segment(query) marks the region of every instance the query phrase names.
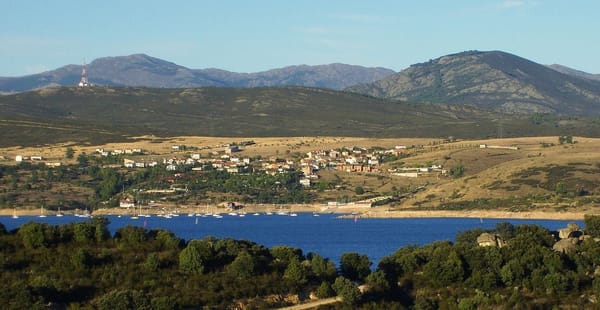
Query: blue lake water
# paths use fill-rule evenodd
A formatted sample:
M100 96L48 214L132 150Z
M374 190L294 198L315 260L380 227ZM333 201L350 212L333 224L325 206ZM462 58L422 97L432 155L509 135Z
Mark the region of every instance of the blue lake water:
M454 241L456 233L476 228L493 229L499 222L509 222L514 225L527 224L536 224L552 230L565 227L569 221L545 220L519 220L455 218L405 219L342 219L333 214L323 214L317 217L310 214L299 213L297 217L277 215L255 215L249 214L244 217L223 215L223 218L205 217L190 217L183 215L169 219L156 216L134 220L127 216L106 216L110 221L109 229L113 234L118 228L128 225L140 226L149 229L166 229L172 231L177 236L186 240L203 238L207 236L214 236L219 238L230 237L236 239L246 239L268 247L279 245L286 245L302 249L304 253L315 252L337 263L342 253L353 252L368 255L375 267L381 258L391 254L401 247L412 244L422 245L441 240ZM16 220L6 216L0 216L0 221L9 231L29 221L43 222L55 225L71 222L85 221L88 219L67 215L63 217L50 216L43 218L32 216L22 216ZM583 227L582 222L577 223Z

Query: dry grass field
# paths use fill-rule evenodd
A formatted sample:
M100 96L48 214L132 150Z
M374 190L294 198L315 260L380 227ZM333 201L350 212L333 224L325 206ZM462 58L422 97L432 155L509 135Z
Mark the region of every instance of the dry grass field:
M371 174L355 174L337 171L320 171L321 180L342 178L344 187L320 193L321 200L331 200L345 195L353 197L356 186L363 187L367 193L387 193L409 188L423 187L422 189L394 203L369 210L364 216L450 216L454 214L463 215L499 217L510 217L516 212L524 217L555 217L580 218L583 213L595 213L600 204L600 139L592 138L574 137L575 144L559 144L556 136L445 142L429 138L399 139L383 139L336 137L241 138L191 137L156 138L144 135L127 143L113 143L100 146L77 145L69 143L39 147L12 147L0 149L0 156L5 157L4 164L14 163L15 155L39 155L50 161L68 162L64 157L66 148L71 146L75 151L75 159L80 152L93 153L98 147L110 150L119 149L140 148L156 158L179 156L189 153L199 153L204 156L214 151L222 151L225 144L253 140L255 144L244 146L239 156L250 157L258 156L267 157L272 156L289 157L315 150L323 150L354 146L368 148L375 146L389 148L399 145L415 146L410 152L410 156L383 166L381 175ZM455 178L436 173L414 178L394 176L386 171L391 167L425 166L439 163L447 170L457 166L464 166L464 176ZM185 152L172 152L172 145L185 145L193 150ZM481 143L490 146L511 146L519 149L480 148Z

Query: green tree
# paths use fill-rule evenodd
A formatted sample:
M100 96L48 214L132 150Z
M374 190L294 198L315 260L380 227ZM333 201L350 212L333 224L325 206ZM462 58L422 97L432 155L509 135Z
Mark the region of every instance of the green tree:
M351 305L356 305L360 301L361 297L361 293L357 286L348 279L344 277L338 277L332 286L334 290L338 296L342 297L344 303Z
M366 278L366 283L369 287L372 290L378 292L382 292L386 291L390 289L390 285L387 279L385 272L382 270L378 270L374 272L369 274Z
M79 223L75 223L73 229L73 237L76 242L89 242L93 240L94 238L94 230L92 226L88 223L86 222L83 222Z
M307 283L307 272L305 268L297 259L293 259L288 265L284 272L283 278L289 280L294 286L298 288Z
M334 296L335 292L333 290L331 286L328 282L325 281L321 283L317 289L316 294L318 298L328 298Z
M315 253L310 253L310 265L312 273L320 279L329 280L333 281L337 274L336 268L334 264L330 261Z
M585 232L593 237L600 237L600 216L596 215L584 215L584 218Z
M340 269L342 276L353 281L364 281L365 277L370 274L370 267L372 264L366 255L360 255L356 253L342 253L340 260Z
M200 274L204 272L204 265L199 252L197 248L193 245L188 244L188 246L180 252L179 257L179 270L184 273L196 274Z
M160 260L157 254L156 253L152 253L147 256L147 257L144 263L144 267L145 271L151 272L155 272L159 270L160 264Z
M270 252L274 259L283 262L287 263L293 260L301 260L304 258L301 249L291 247L287 246L273 246Z
M143 292L135 290L128 290L116 289L101 296L96 300L95 304L97 309L104 310L117 310L140 309L151 309L152 307L150 300Z
M245 250L242 250L233 261L227 268L227 271L232 275L238 278L243 279L248 279L255 275L256 271L256 263L253 256Z
M183 240L175 236L172 232L165 230L160 230L156 231L156 240L159 241L163 249L178 249L181 245L183 242ZM198 240L193 240L190 242L195 242Z
M108 226L110 222L107 218L103 217L93 217L90 221L90 225L92 225L94 229L94 237L97 242L105 241L105 240L109 239L110 235L110 230L109 232Z
M565 144L565 143L569 144L573 144L573 137L571 135L567 135L565 136L559 136L559 144Z
M34 222L30 222L21 226L18 231L18 234L21 238L25 247L33 249L38 248L45 247L47 242L46 241L44 232L46 224L43 224Z
M89 163L89 161L88 156L84 153L86 152L82 152L82 153L78 155L77 160L79 166L82 167L87 167Z
M65 157L68 159L72 159L74 156L74 151L72 147L67 147L65 151Z
M454 178L459 178L463 176L464 176L465 170L464 166L461 164L459 164L452 167L451 168L449 172L450 176L451 176Z
M464 280L465 272L464 263L456 251L451 249L449 250L443 247L435 248L433 256L429 262L423 267L423 271L426 278L432 282L435 286L441 287L450 285L454 283L459 283Z
M557 195L561 195L562 196L567 194L568 190L566 184L562 182L557 182L555 186L555 191Z
M90 254L85 250L83 248L79 248L73 252L70 258L71 264L75 270L79 270L79 271L87 269L89 267L91 260Z
M117 230L115 234L115 238L120 240L122 242L130 245L139 244L146 240L146 232L145 228L128 225Z
M361 195L365 193L365 191L363 187L362 186L358 186L355 188L355 192L357 195Z

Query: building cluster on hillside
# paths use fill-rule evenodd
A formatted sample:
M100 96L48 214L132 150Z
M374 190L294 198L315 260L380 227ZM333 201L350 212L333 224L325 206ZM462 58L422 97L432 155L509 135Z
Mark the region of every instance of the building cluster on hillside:
M33 162L37 162L42 163L49 167L58 167L62 165L60 162L49 161L45 158L41 157L43 156L36 155L28 156L19 155L15 156L15 161L18 163L30 161Z
M293 171L301 171L305 177L299 182L304 186L310 186L312 181L318 178L317 172L322 169L328 169L346 172L360 172L379 173L382 160L385 156L396 155L406 152L408 148L404 146L398 146L389 150L369 150L357 147L325 150L318 150L307 152L304 157L298 161L288 158L273 156L266 158L253 158L241 156L233 156L233 153L243 152L235 145L225 145L224 150L212 152L209 158L204 158L198 153L187 154L183 157L177 156L162 159L162 163L168 171L176 171L185 166L190 167L192 171L202 170L209 165L213 168L231 173L264 172L271 175ZM126 158L123 163L124 167L131 168L155 167L160 161L147 159L137 160ZM130 154L129 152L117 153L111 152L111 154ZM179 150L182 148L178 147L171 150Z
M447 170L443 169L442 165L433 164L425 167L402 167L398 168L388 169L388 172L392 175L404 177L414 178L426 175L435 174L447 175Z
M106 150L102 148L97 148L95 151L96 153L101 155L101 156L122 155L124 154L129 155L139 155L144 154L143 150L139 148L128 149L124 149Z

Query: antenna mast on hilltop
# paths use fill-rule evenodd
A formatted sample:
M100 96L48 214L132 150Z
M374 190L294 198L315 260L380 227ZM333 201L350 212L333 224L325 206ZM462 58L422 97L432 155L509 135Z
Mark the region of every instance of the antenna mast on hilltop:
M88 82L86 70L86 66L85 59L82 66L82 68L81 79L78 85L80 87L87 87L91 86L89 82Z

